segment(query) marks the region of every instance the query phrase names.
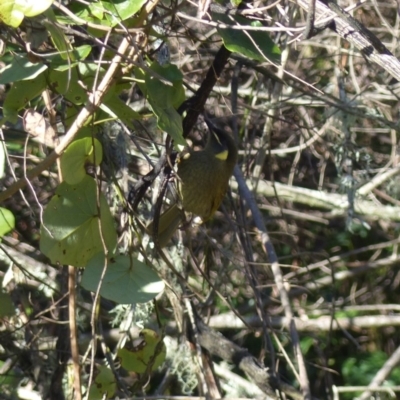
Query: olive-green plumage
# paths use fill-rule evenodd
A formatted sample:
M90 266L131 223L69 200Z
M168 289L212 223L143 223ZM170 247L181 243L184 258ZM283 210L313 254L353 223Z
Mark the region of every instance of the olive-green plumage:
M205 148L199 151L191 151L181 156L178 160L177 176L178 189L181 200L181 206L184 211L192 213L200 217L205 221L211 218L220 205L227 190L230 178L237 160L237 147L233 138L227 133L208 124L210 130ZM183 217L183 212L179 205L173 205L160 216L158 235L159 244L162 247L166 245L181 222Z
M236 163L237 155L237 149L233 139L230 135L221 130L214 130L209 133L207 143L204 149L200 151L194 151L187 154L179 160L177 174L180 180L179 189L183 208L186 212L190 212L201 217L205 222L213 215L220 205L227 190L229 181Z

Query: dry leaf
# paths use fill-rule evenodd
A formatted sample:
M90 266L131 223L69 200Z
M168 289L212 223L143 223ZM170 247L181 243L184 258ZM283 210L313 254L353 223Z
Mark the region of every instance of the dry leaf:
M54 147L54 140L56 135L54 130L51 126L49 122L44 118L44 116L37 112L33 109L28 109L25 113L23 117L23 123L25 131L34 137L34 140L47 146L48 147Z

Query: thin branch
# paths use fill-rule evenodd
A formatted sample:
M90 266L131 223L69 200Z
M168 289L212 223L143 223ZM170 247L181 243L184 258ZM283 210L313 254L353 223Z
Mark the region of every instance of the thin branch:
M231 362L248 375L264 393L274 399L278 398L275 393L275 390L279 390L295 399L304 399L304 396L289 385L283 383L262 366L247 350L238 346L224 337L224 336L208 327L197 315L196 323L198 331L198 338L201 346L207 349L210 353L219 357L229 362Z
M76 275L77 271L74 266L68 266L68 277L69 299L68 305L69 309L70 344L71 348L71 352L73 364L73 379L74 395L76 400L82 400L81 383L81 375L80 360L78 342L77 335L78 333L76 321L76 311L77 307L76 300Z
M94 93L90 94L85 106L78 115L72 124L70 128L59 144L55 148L53 152L38 165L32 169L26 172L26 178L22 178L0 193L0 202L4 201L26 185L27 185L28 181L37 176L42 172L52 166L52 165L74 139L76 135L84 125L88 119L96 110L101 103L105 95L113 83L114 76L119 68L122 60L121 56L126 52L129 45L129 38L124 38L118 50L118 54L114 56L109 67L97 89Z
M357 400L366 400L371 398L373 388L381 386L384 382L389 376L393 370L393 369L397 367L400 362L400 346L396 350L385 363L376 374L368 386L369 390L365 391Z
M395 326L400 326L400 314L393 315L368 315L353 317L341 317L332 319L331 315L327 315L312 319L305 319L294 317L297 330L303 332L325 332L341 330L353 330L357 332L361 329L380 328ZM225 329L231 329L236 330L245 329L249 326L256 328L262 328L262 322L257 316L247 317L243 317L244 320L237 318L232 312L227 313L210 317L208 324L211 328L218 330ZM290 329L291 320L285 317L272 316L271 319L271 326L275 329L279 330L284 329Z
M288 294L284 284L283 275L279 265L278 258L265 226L262 215L257 205L254 195L250 190L238 166L236 166L234 170L234 175L239 187L240 194L245 200L252 213L253 219L256 226L260 233L262 247L267 256L270 261L271 265L270 265L286 317L291 321L290 326L290 331L294 352L296 356L298 364L300 379L301 377L300 383L302 388L302 392L305 399L310 399L311 395L307 373L303 357L300 348L300 341L293 317L293 313L291 308Z
M383 44L376 36L363 25L344 10L339 7L333 0L316 0L315 5L315 9L316 25L318 25L318 19L332 18L334 22L334 30L344 39L348 41L358 48L367 59L379 65L387 72L400 81L400 62ZM309 0L298 0L297 4L308 12L309 9Z
M331 211L333 216L345 216L349 205L347 195L319 191L295 186L291 186L275 182L263 181L258 182L257 191L257 195L261 195L267 197L273 197L278 196L282 199L299 203L315 208L323 208ZM389 206L374 203L371 201L361 199L356 197L354 201L354 208L355 212L358 216L362 216L370 218L374 220L384 219L394 221L400 221L400 207ZM252 188L253 184L251 180L246 180L247 184ZM233 182L233 188L238 188L237 184Z

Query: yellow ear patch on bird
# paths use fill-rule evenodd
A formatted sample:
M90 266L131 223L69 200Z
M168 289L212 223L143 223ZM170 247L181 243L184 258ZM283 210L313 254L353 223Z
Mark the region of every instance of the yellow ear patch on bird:
M219 159L219 160L226 161L228 157L229 153L228 150L225 150L219 153L215 154L215 157Z

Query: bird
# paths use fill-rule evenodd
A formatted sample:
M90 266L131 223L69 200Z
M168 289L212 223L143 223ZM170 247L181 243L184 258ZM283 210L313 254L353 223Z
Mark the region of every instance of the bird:
M202 150L190 150L179 154L177 162L177 185L180 201L174 204L160 215L157 234L160 247L165 247L178 227L185 217L185 212L198 216L205 222L210 219L219 207L227 191L230 179L237 161L238 150L234 138L228 133L214 126L209 120L204 118L209 130L206 145ZM151 223L147 231L154 234L154 227Z

